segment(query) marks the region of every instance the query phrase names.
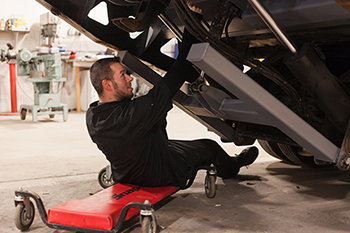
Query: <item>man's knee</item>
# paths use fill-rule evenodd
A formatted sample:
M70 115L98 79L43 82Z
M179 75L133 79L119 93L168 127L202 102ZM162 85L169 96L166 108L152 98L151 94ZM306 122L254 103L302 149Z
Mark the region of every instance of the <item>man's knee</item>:
M197 140L199 141L207 146L211 148L221 148L221 146L215 141L211 139L201 139Z

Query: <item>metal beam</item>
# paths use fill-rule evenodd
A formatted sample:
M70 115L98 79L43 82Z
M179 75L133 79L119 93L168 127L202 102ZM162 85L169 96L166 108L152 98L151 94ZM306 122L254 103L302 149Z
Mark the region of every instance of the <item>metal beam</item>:
M267 91L218 52L207 43L201 43L193 45L188 55L187 59L240 99L258 113L265 119L315 156L316 159L328 162L336 162L340 149L336 146L297 115Z

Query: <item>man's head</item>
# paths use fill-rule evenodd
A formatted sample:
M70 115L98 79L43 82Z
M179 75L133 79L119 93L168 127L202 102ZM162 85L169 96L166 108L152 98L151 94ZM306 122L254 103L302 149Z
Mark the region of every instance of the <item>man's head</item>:
M124 100L129 99L133 96L131 85L132 78L127 74L125 69L120 62L119 58L109 58L101 59L95 62L92 66L90 70L90 77L92 84L97 92L99 96L100 102L107 102Z

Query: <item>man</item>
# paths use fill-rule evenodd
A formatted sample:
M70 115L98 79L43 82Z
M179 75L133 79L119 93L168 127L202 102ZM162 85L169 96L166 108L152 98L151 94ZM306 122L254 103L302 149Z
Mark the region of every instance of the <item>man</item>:
M183 40L178 57L173 65L161 81L152 88L146 95L132 100L132 91L131 82L133 78L128 75L125 69L117 58L108 58L99 60L91 67L90 74L91 81L99 96L99 100L91 104L86 114L86 122L89 133L93 141L106 156L112 167L113 178L115 182L128 183L144 186L160 186L173 185L184 188L198 166L216 165L218 177L227 178L234 177L239 171L240 167L250 165L257 157L259 150L255 147L250 147L236 157L230 157L216 142L206 139L190 141L168 140L166 129L166 114L172 107L172 98L186 80L192 82L198 77L198 73L186 59L190 46L197 41L185 28ZM189 7L197 17L201 17L201 10L188 1Z

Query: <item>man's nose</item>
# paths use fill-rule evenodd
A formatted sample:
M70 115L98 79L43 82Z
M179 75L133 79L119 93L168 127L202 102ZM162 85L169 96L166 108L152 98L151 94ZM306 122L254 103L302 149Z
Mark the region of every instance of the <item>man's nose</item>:
M133 79L134 78L129 75L127 75L130 83Z

